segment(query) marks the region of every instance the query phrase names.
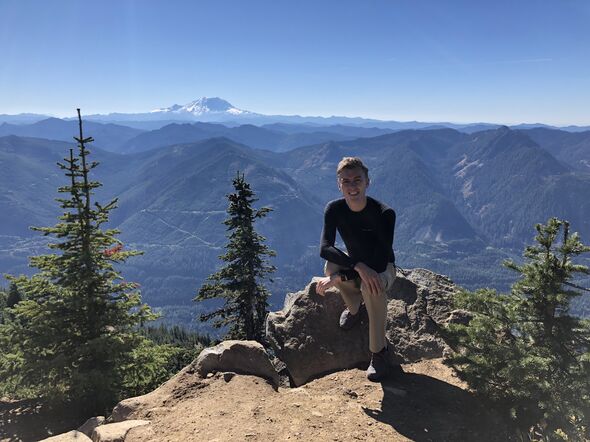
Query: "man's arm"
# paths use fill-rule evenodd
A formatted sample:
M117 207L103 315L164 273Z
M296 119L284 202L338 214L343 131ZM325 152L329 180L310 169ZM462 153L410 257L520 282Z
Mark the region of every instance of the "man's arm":
M382 212L379 222L376 228L376 232L378 240L378 245L374 249L374 257L382 259L389 256L390 249L392 251L395 222L395 212L389 208ZM359 274L362 280L370 293L375 295L381 293L383 289L379 274L372 268L362 262L358 262L354 268Z
M335 214L332 205L327 205L324 215L324 222L320 244L320 255L323 259L346 268L352 269L356 263L345 253L336 247L335 246L336 231L337 225Z
M378 226L376 232L379 244L379 249L375 248L374 255L389 256L390 252L393 248L394 233L396 218L395 210L389 208L383 212Z

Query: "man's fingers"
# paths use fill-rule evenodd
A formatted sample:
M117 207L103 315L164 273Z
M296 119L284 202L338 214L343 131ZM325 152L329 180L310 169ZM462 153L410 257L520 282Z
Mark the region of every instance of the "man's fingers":
M321 281L317 283L316 288L316 292L321 295L323 295L323 285Z
M374 295L378 295L380 293L380 289L378 280L374 280Z
M379 278L377 278L372 280L373 286L372 284L373 290L373 295L378 295L382 290Z
M328 278L327 278L320 280L316 285L316 292L321 295L324 295L325 291L329 288L333 286L332 281Z

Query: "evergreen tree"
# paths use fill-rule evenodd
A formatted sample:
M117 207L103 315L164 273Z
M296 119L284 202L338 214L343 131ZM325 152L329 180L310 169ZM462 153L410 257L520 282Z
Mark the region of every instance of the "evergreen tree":
M457 306L471 312L472 318L468 325L453 324L446 331L448 341L456 352L447 361L473 389L491 399L514 420L522 436L536 440L582 440L590 436L590 322L570 315L569 308L572 299L580 295L580 288L570 281L578 273L588 274L588 267L573 263L572 259L585 252L590 251L590 247L584 245L577 234L570 235L568 222L553 218L545 225L537 225L536 245L527 247L524 253L525 263L521 265L511 261L504 263L508 267L522 276L512 287L511 294L501 295L490 289L483 289L474 293L464 292L457 298Z
M76 155L71 148L67 159L58 164L70 182L57 190L68 197L56 199L64 210L59 223L52 227L32 227L57 240L48 246L56 252L30 258L30 265L40 270L32 277L8 277L24 295L24 299L14 305L10 310L13 317L0 331L11 357L11 365L4 364L4 375L19 376L23 385L37 388L41 395L75 402L84 412L104 412L118 400L120 392L125 388L125 368L133 357L133 351L145 341L136 330L137 326L154 317L147 305L142 304L137 284L123 281L113 265L141 253L133 250L123 250L123 245L116 237L118 230L103 228L116 204L116 198L105 205L93 201L93 190L102 184L90 180L89 172L97 166L97 162L89 163L86 144L94 140L83 136L81 116L78 109L79 126L78 151Z
M269 264L264 256L272 257L276 254L264 244L265 239L254 230L254 220L266 216L271 209L266 207L256 210L251 207L255 200L254 193L239 171L233 181L234 193L227 195L229 202L227 212L229 216L224 222L227 227L229 241L225 248L227 252L219 257L227 263L217 272L208 277L208 282L201 287L195 300L201 301L220 297L226 301L222 307L210 313L201 315L200 320L205 321L216 318L213 326L217 328L229 326L226 339L244 339L262 341L264 337L264 323L268 309L268 291L260 281L265 275L275 272L275 267Z
M4 319L5 311L7 307L7 303L8 293L2 288L0 288L0 324L4 323Z
M6 306L7 308L11 308L15 306L16 304L22 300L22 296L19 291L16 284L12 282L9 287L9 290L8 295L6 301Z

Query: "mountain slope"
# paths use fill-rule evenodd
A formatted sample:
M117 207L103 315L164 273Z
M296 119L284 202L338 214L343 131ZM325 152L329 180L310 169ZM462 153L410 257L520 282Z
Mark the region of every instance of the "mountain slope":
M462 155L455 165L451 188L455 202L469 221L493 244L511 246L520 248L532 238L531 226L539 222L544 222L551 216L563 217L571 221L585 237L590 237L590 225L586 218L590 206L581 195L590 193L590 176L575 173L523 133L503 128L474 134L471 139L456 149L457 153L462 151Z
M567 132L563 130L558 130L543 128L533 128L523 132L537 143L541 147L545 149L558 159L576 169L583 172L590 173L590 131L574 132Z
M56 118L48 118L31 124L24 124L18 125L5 123L0 125L0 136L13 135L24 137L32 137L70 142L74 142L73 137L79 135L78 122L73 120L64 120ZM106 150L117 152L124 143L142 133L142 130L114 124L103 124L90 121L84 121L84 128L85 132L91 134L95 141L95 145Z
M299 133L293 132L287 133L247 124L234 127L228 127L220 124L199 122L191 124L186 123L182 124L174 123L152 131L141 134L125 143L121 151L127 153L132 153L175 144L196 142L215 137L225 137L231 140L254 148L263 149L279 152L286 151L299 146L315 144L322 141L351 139L350 136L333 132L307 132Z
M130 156L139 166L129 178L129 187L119 195L121 209L113 219L123 232L124 241L138 245L151 254L150 259L139 258L136 263L151 274L151 278L159 278L159 282L154 282L146 292L148 297L169 277L184 275L173 284L179 287L177 302L185 303L200 281L210 274L225 243L225 227L222 223L226 216L227 201L225 195L231 192L231 181L237 170L243 171L259 199L255 206L270 206L273 210L270 216L259 221L256 228L268 239L269 246L279 252L273 262L283 269L276 279L276 284L285 279L299 278L302 269L297 265L301 261L307 265L307 246L318 241L321 227L315 221L321 218L322 207L317 199L286 174L264 164L252 149L223 138L217 138L201 142L173 146Z
M319 143L280 153L254 149L223 137L169 146L126 155L110 153L91 146L92 158L101 162L94 177L104 183L95 196L103 202L119 196L119 208L112 213L110 226L121 228L125 246L142 250L146 254L129 261L123 270L127 278L140 282L147 301L158 306L188 304L202 282L219 264L218 257L226 241L223 221L232 179L238 169L245 173L259 199L256 206L269 205L275 210L257 226L278 255L273 261L279 268L271 285L271 303L281 301L284 291L294 290L314 275L321 274L322 263L317 253L325 203L339 197L335 169L342 156L360 156L369 165L371 182L368 193L395 208L397 216L394 246L400 267L426 267L448 275L469 288L488 285L506 289L514 277L499 266L504 259L518 257L524 244L532 241L534 223L544 222L550 216L565 217L584 238L590 238L590 178L553 157L524 132L503 128L470 134L448 129L402 131L377 137ZM0 183L5 190L0 200L1 271L26 272L26 256L39 248L38 234L27 229L29 225L53 225L59 212L54 199L65 178L55 165L74 144L12 136L0 138Z

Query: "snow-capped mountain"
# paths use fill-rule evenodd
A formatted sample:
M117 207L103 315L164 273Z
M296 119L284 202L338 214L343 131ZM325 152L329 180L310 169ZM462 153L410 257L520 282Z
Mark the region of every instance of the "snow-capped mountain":
M184 114L188 113L197 116L214 113L222 113L232 115L243 115L254 114L251 112L239 109L235 107L227 101L217 97L210 98L204 97L181 106L175 103L172 107L156 109L150 112L153 113L165 113Z
M117 113L84 115L85 119L102 123L113 123L127 126L143 130L155 130L171 123L192 123L199 122L220 123L230 127L248 124L259 126L270 124L285 124L308 125L318 127L340 125L392 130L415 129L434 129L442 127L452 128L469 133L489 129L499 128L499 124L489 123L479 123L457 124L446 122L428 122L410 121L404 122L380 120L357 117L332 116L268 115L237 108L227 101L218 97L203 97L183 105L177 104L140 113ZM46 115L29 114L13 115L0 115L0 123L28 124L48 118ZM531 125L521 125L514 128L526 129L532 127L544 127L550 129L561 129L571 132L580 132L590 130L590 126L583 127L571 126L562 128L537 124Z

